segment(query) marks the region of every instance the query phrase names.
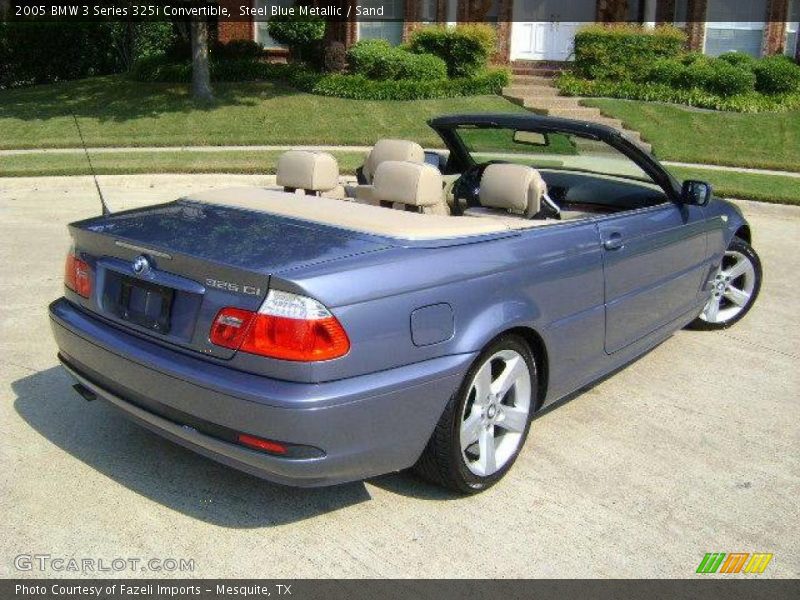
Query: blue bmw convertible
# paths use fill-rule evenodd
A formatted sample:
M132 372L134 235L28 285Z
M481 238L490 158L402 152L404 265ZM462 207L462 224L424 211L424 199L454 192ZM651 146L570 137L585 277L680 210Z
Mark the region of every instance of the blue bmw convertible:
M410 140L378 140L353 178L341 178L335 157L319 151L293 150L280 156L274 188L215 189L162 204L83 220L69 225L73 246L66 260L64 296L49 306L60 359L82 397L104 399L147 428L208 457L272 481L299 486L329 485L411 468L425 478L462 493L474 493L495 484L510 469L523 446L535 413L635 359L681 328L722 329L744 317L760 293L761 268L747 223L736 206L713 196L710 185L700 181L678 182L650 155L614 128L535 115L477 115L442 116L429 122L443 143L429 150Z

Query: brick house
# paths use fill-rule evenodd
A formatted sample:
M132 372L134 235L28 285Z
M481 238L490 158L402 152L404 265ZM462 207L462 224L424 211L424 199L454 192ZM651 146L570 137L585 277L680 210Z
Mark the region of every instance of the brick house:
M626 21L643 23L647 26L670 23L686 29L689 49L716 55L729 51L740 51L756 56L784 53L800 60L798 25L800 18L800 0L379 0L396 20L379 22L330 22L326 39L342 41L347 47L360 39L383 38L397 45L405 40L413 30L431 23L456 23L480 20L494 23L498 33L498 45L495 62L522 66L538 62L559 62L569 60L575 33L583 23ZM218 23L218 37L223 42L240 39L256 40L273 56L286 55L286 50L269 37L265 21L231 21ZM255 5L294 4L294 0L252 0ZM237 8L242 0L220 0ZM344 6L356 0L338 0ZM361 7L369 2L360 0Z

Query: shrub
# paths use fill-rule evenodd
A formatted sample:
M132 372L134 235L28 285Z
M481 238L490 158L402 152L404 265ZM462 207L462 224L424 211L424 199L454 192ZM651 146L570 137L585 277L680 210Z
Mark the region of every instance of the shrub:
M191 64L187 63L174 63L169 56L162 54L147 57L137 60L134 64L129 74L131 78L137 81L150 82L186 82L191 80Z
M447 66L443 59L432 54L416 54L400 50L404 56L397 79L402 79L423 80L428 79L435 80L446 79L448 75L447 70Z
M439 57L446 63L448 76L455 78L461 78L473 76L485 70L489 58L494 51L496 42L496 33L491 26L483 24L458 25L452 28L445 26L431 26L419 29L413 33L407 46L411 52L422 54L432 54Z
M0 22L0 88L60 81L125 71L126 62L111 42L112 26L117 24L68 22Z
M570 73L564 73L555 81L562 94L572 96L617 98L655 102L669 102L709 109L752 113L769 111L783 112L800 108L800 94L766 95L755 92L750 92L733 96L722 96L710 93L700 88L681 89L658 83L641 83L629 81L589 80L579 78Z
M369 39L356 42L347 52L347 57L350 69L353 73L360 74L368 78L375 78L374 75L378 70L378 62L394 51L394 48L390 45L388 41L381 39Z
M168 22L39 22L18 21L14 22L0 22L0 88L39 83L46 83L128 71L137 60L162 53L174 42L175 34L172 24Z
M736 67L725 61L717 59L707 59L705 60L698 60L688 66L675 83L680 87L688 89L694 87L700 88L717 95L735 95L753 91L755 84L755 75L750 71Z
M692 51L693 52L688 52L681 55L680 59L683 64L688 66L694 64L698 62L705 62L709 60L708 56L700 52Z
M686 40L685 34L680 30L671 26L664 26L648 29L635 25L623 24L609 25L593 24L583 28L575 35L574 50L575 58L574 67L578 75L591 79L634 79L647 72L652 64L660 58L677 58L682 51Z
M213 46L210 51L210 56L212 60L242 60L247 59L254 60L264 56L264 50L259 44L254 41L248 40L235 40L225 43L218 43Z
M490 71L473 78L411 80L407 79L382 81L371 80L362 75L352 75L334 74L322 75L296 63L290 64L278 64L248 60L211 62L210 68L213 81L244 81L277 80L288 83L299 89L321 95L367 100L407 100L493 94L499 93L503 87L507 86L510 79L509 71L503 69ZM189 82L191 78L191 65L187 63L173 63L168 56L162 55L138 61L131 73L131 77L139 81L158 82Z
M789 58L784 56L771 56L758 61L754 68L756 80L756 89L762 93L771 94L777 94L792 93L800 90L800 67Z
M364 40L354 45L348 53L351 71L355 74L375 80L426 79L442 79L447 77L447 66L441 58L430 54L414 54L398 47L394 47L384 40Z
M322 17L314 16L297 16L278 16L270 18L267 24L269 35L279 43L288 45L293 58L298 59L307 51L321 41L324 36L326 24Z
M340 42L333 42L325 48L324 55L324 67L327 72L337 73L341 73L345 71L347 62L347 56L345 46Z
M370 80L362 75L328 75L321 78L310 89L315 94L360 100L412 100L493 94L499 93L502 88L507 85L510 78L508 71L504 70L488 71L473 78L464 78L429 80L405 80L383 81Z
M660 59L655 62L642 80L648 82L663 84L673 86L683 79L687 68L681 61L674 59Z
M755 67L758 61L750 55L745 53L733 51L722 54L717 58L739 68L752 71Z

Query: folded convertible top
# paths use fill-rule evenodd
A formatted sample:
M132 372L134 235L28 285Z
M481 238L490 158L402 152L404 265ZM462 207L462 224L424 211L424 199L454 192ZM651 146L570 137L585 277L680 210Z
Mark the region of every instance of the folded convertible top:
M384 237L407 240L429 240L448 239L508 232L509 228L501 220L470 218L456 218L448 216L420 214L322 197L297 195L275 190L251 187L210 190L187 196L181 200L215 204L278 215Z

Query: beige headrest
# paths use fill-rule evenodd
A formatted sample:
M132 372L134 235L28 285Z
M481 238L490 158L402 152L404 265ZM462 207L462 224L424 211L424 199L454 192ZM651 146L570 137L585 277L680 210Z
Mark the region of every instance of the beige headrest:
M530 217L534 215L540 211L542 197L546 191L546 185L539 172L531 167L515 164L492 164L487 166L481 178L479 195L481 206L493 208L505 209L510 212Z
M336 159L328 153L299 150L286 151L278 159L276 184L283 187L315 191L328 191L334 189L339 183L339 171Z
M397 161L385 161L379 165L375 174L373 185L373 199L377 201L389 202L417 206L430 206L442 203L443 199L443 182L441 173L431 165Z
M368 155L363 167L363 172L368 182L372 183L378 166L385 161L406 161L414 163L424 163L424 150L420 145L414 142L404 140L388 139L382 139L377 142Z

